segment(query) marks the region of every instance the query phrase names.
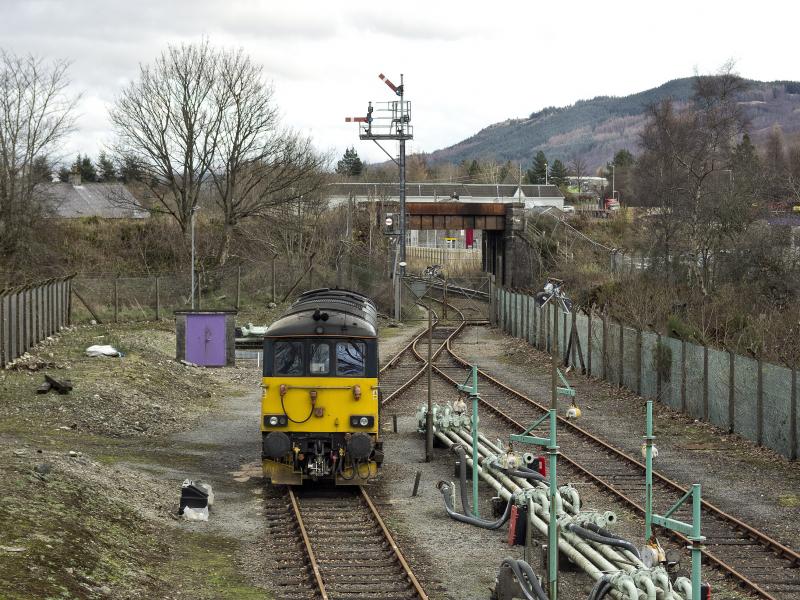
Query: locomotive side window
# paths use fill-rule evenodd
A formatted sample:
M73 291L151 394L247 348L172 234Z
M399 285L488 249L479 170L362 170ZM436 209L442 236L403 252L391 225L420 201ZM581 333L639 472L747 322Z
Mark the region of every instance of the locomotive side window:
M347 342L338 342L336 345L336 374L339 376L365 376L366 352L366 343L349 341Z
M299 376L303 375L303 355L302 350L303 346L302 342L277 341L274 346L274 375L286 375Z
M309 373L312 375L327 375L330 371L330 358L329 345L326 343L311 343L310 348Z

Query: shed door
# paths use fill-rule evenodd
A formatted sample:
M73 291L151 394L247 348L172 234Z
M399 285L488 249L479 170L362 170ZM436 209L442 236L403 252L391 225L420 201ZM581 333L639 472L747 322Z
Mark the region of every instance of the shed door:
M225 315L214 315L188 314L186 324L186 360L199 365L208 366L225 366L226 360Z

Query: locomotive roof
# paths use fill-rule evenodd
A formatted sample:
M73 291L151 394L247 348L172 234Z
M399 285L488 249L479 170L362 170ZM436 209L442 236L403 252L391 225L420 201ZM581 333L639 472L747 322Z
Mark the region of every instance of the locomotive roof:
M300 336L311 335L350 337L376 337L378 328L377 309L373 301L360 293L349 290L322 288L303 293L280 318L271 324L264 337ZM317 329L321 327L322 333Z

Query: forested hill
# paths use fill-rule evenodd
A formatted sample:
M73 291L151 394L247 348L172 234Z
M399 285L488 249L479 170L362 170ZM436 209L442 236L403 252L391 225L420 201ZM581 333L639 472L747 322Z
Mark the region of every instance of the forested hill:
M638 135L645 123L645 106L669 97L678 102L686 102L692 94L692 77L668 81L659 87L624 97L601 96L588 100L581 100L570 106L558 108L550 107L522 119L512 119L488 126L473 136L454 145L434 152L429 157L429 162L436 163L478 159L493 159L499 162L514 161L530 162L536 151L543 150L551 160L559 157L566 165L573 157L580 156L591 171L609 161L617 150L625 148L636 154ZM756 143L760 142L776 123L780 126L788 139L800 134L800 82L764 82L752 81L749 89L740 98L751 120L751 136Z

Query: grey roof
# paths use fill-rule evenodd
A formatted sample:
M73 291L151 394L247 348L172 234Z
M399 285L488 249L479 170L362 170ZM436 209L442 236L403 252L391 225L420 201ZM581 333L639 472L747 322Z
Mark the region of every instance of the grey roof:
M53 208L56 216L63 218L75 218L95 216L105 218L144 218L148 217L148 212L136 207L136 201L134 197L126 187L119 183L86 183L75 185L68 183L52 183L42 187L43 192Z

